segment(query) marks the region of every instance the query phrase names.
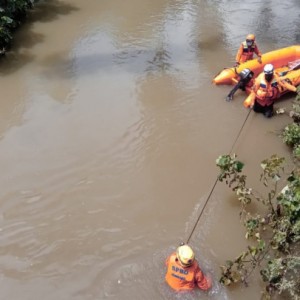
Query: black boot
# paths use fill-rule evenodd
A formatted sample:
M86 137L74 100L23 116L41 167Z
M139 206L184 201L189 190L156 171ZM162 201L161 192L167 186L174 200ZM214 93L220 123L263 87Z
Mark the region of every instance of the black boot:
M273 110L267 110L266 112L265 110L264 116L268 118L270 118L274 115Z

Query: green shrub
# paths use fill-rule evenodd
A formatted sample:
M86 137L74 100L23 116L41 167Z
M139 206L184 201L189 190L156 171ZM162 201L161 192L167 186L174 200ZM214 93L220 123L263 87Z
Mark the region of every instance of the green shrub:
M299 144L295 146L293 150L293 155L294 155L296 159L300 160L300 145Z
M260 179L268 190L266 196L257 193L251 188L246 188L246 176L242 174L243 163L236 160L236 156L223 155L218 158L216 162L220 170L219 181L225 180L226 184L232 188L241 204L240 216L246 230L245 238L250 240L246 249L233 260L227 260L225 264L221 266L221 274L220 282L226 286L235 284L241 282L247 285L251 275L255 269L259 269L262 280L265 284L265 290L263 293L263 299L271 299L272 295L284 292L288 293L292 299L300 299L300 258L296 250L300 239L300 170L295 169L288 178L286 187L278 193L277 186L282 176L284 159L272 154L270 159L262 161L261 166L263 170ZM258 201L266 208L258 213L249 206L253 201Z
M2 0L0 3L0 50L2 55L10 45L13 37L12 36L13 31L22 23L27 14L27 11L32 8L35 1L33 0Z
M292 124L287 125L284 130L283 133L283 141L288 145L293 147L296 145L300 144L300 127L299 125L295 123L290 123Z

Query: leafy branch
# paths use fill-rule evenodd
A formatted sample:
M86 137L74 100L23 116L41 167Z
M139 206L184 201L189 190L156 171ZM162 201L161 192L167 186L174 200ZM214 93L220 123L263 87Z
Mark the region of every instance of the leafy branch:
M248 286L250 275L258 268L266 288L263 294L263 299L271 299L272 294L287 292L294 299L299 299L300 295L299 287L300 269L299 258L294 250L300 239L300 175L296 170L288 177L286 186L282 191L278 193L278 183L281 179L284 169L283 164L285 159L274 155L261 162L262 172L260 178L265 187L269 189L266 197L262 197L254 193L253 189L246 186L246 177L242 172L244 164L237 160L236 155L222 155L215 161L220 170L219 180L224 182L236 193L237 197L241 204L241 210L240 217L246 229L246 239L250 241L246 250L240 254L233 260L228 260L221 268L222 275L219 281L226 286L241 282ZM264 209L262 213L251 213L249 207L252 201L258 201L263 204Z
M12 34L15 29L21 24L27 15L27 11L33 7L35 0L2 0L0 3L0 54L4 54L7 50L10 45L13 38Z

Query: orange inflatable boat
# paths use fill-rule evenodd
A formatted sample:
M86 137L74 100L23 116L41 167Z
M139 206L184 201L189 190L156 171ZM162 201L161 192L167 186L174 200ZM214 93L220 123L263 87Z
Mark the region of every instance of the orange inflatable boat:
M273 64L274 68L281 68L286 66L292 62L300 59L300 44L268 52L262 55L261 60L262 58L262 63L259 63L257 59L250 60L246 62L241 64L237 67L227 68L223 69L213 80L213 83L218 85L223 84L231 85L237 83L238 75L242 70L246 69L250 69L254 74L254 78L262 72L265 64ZM289 74L290 77L293 74Z

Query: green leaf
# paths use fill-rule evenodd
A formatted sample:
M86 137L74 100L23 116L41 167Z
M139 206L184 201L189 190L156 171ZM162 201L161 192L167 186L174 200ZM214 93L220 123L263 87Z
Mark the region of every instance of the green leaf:
M264 171L266 169L267 165L266 163L261 163L261 167Z
M242 162L238 161L237 160L234 166L234 167L237 172L241 172L244 166L244 164Z
M234 261L228 260L227 259L226 264L228 267L232 267L234 263L232 262Z
M13 23L13 19L11 19L11 18L6 16L2 16L1 18L1 22L2 21L7 24L9 24Z
M236 283L240 281L241 279L241 275L237 272L235 271L231 273L231 277L233 282Z
M232 282L229 278L225 277L222 277L220 280L221 283L226 286L230 286Z
M250 246L248 247L250 254L254 257L256 255L258 250L257 247Z
M265 247L266 245L264 240L260 240L258 244L258 250L261 251L265 250Z

